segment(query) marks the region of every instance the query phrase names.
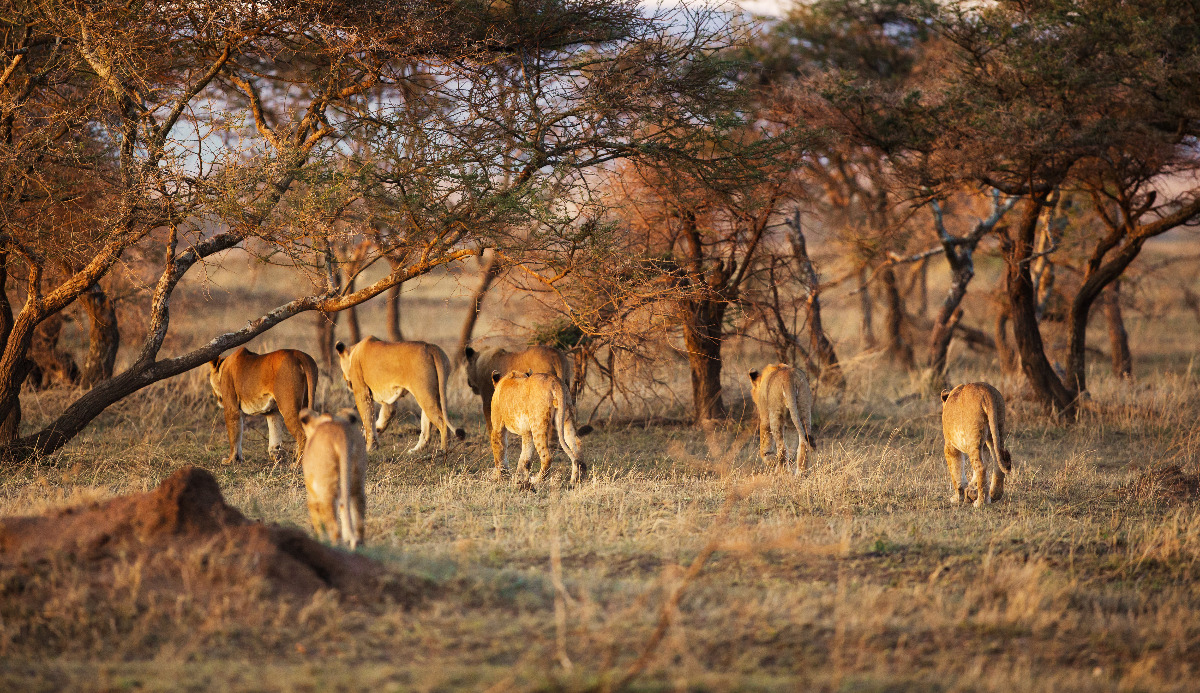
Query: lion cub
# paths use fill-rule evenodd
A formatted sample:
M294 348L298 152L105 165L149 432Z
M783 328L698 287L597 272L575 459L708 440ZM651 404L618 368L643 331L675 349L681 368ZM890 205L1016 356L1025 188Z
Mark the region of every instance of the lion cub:
M506 430L521 436L523 448L514 477L518 485L537 484L544 479L550 464L549 438L552 425L557 430L559 443L572 462L571 482L576 483L586 472L586 465L580 460L579 446L574 419L575 413L571 396L560 379L552 374L510 372L502 377L500 371L493 371L492 376L494 391L491 401L491 445L495 462L493 478L499 482L507 461ZM524 482L535 445L541 462L539 473Z
M958 385L954 389L941 391L943 406L942 420L945 442L944 453L952 487L952 502L961 503L969 499L971 489L975 491L974 503L976 507L1002 498L1005 476L1011 472L1011 456L1005 445L1005 404L1002 394L988 383L978 382ZM987 469L982 456L986 444L996 465L989 492L984 491ZM966 466L968 458L974 471L969 485L966 476Z
M752 385L750 394L758 412L760 437L759 454L764 465L768 464L768 453L773 438L776 448L776 466L786 465L789 454L783 435L786 415L790 414L791 419L799 434L796 462L792 472L797 475L806 467L809 449L815 450L815 442L811 433L813 400L807 377L787 364L780 363L766 366L761 373L757 370L750 370L749 375Z
M345 543L353 550L363 543L366 503L364 485L366 466L366 444L359 419L353 409L342 409L337 415L321 414L306 408L301 412L299 417L307 438L302 460L310 518L317 536L324 535L332 544Z

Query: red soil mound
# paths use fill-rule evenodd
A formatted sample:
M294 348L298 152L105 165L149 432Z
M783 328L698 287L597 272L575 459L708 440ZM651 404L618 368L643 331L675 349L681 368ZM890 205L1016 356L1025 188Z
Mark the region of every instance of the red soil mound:
M301 531L250 521L224 500L216 480L208 471L188 466L176 472L153 491L61 510L45 516L0 518L0 568L6 575L44 573L47 566L69 564L73 573L103 582L111 578L116 562L138 566L141 586L156 591L258 590L267 595L306 597L322 589L332 588L349 600L374 601L386 596L409 605L428 587L420 580L392 574L371 559L320 544Z

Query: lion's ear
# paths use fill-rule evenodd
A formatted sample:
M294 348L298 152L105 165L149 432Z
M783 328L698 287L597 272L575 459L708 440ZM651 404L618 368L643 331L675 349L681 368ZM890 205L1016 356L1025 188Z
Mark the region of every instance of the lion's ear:
M760 376L759 371L753 369L749 371L749 377L752 383L756 382Z
M209 364L214 371L218 370L224 361L223 357L218 356L210 361Z
M311 425L318 415L312 408L304 408L299 413L298 418L302 425L306 427Z
M946 402L946 401L952 392L949 388L941 391L940 395L942 403Z
M477 353L474 349L470 347L466 347L464 350L464 355L468 361L472 361L476 357Z
M335 349L338 354L342 354L346 351L346 346L343 342L339 341L335 345Z
M493 384L497 384L502 377L500 371L494 370L491 377Z

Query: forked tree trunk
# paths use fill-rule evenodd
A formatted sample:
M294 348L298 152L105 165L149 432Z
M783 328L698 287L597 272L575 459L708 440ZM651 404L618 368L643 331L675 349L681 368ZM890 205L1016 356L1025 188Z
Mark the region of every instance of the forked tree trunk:
M402 284L398 284L386 292L386 313L385 320L388 340L394 342L398 342L404 339L400 324L401 306L401 292Z
M1013 337L1023 370L1038 401L1051 410L1068 417L1073 416L1076 406L1077 392L1070 390L1061 380L1046 357L1037 316L1035 289L1031 278L1028 259L1032 253L1037 223L1045 203L1045 195L1036 195L1028 200L1025 212L1013 234L1002 241L1007 266L1006 281L1007 294L1012 312Z
M722 362L721 350L723 339L723 320L727 305L722 301L689 301L684 305L685 315L683 330L688 354L692 388L694 422L699 423L707 420L723 418L726 414L722 396L721 378Z
M903 337L904 313L904 303L900 295L894 266L888 265L880 273L886 310L886 351L891 361L907 370L912 370L914 366L913 350L910 344Z
M1114 282L1105 293L1105 313L1107 321L1111 347L1113 374L1119 378L1128 379L1132 377L1132 360L1129 345L1128 335L1123 320L1120 303L1120 280Z
M482 264L483 272L479 284L474 292L461 328L459 340L451 360L457 365L464 359L464 352L471 340L481 312L483 302L494 282L498 278L501 268L497 257L493 254Z
M928 266L930 258L926 256L916 263L911 271L907 284L906 299L911 298L916 305L913 310L914 314L924 317L928 317Z
M98 382L112 377L115 363L120 344L120 333L118 328L117 315L113 303L99 285L95 284L79 296L79 300L90 321L89 345L80 379L81 385L86 388L91 387Z

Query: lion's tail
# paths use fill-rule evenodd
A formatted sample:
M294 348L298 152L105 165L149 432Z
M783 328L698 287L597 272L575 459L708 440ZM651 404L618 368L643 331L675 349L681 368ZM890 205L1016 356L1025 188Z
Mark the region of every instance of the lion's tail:
M798 432L798 437L797 454L799 455L806 443L811 451L815 451L815 441L811 434L809 418L801 416L795 390L793 388L786 400L790 415Z
M991 397L984 397L983 408L988 420L991 439L989 443L990 451L997 464L1006 474L1011 472L1011 457L1009 452L1003 445L1003 426L999 419L1003 414L1003 410L998 414L995 408L995 400Z
M459 439L465 439L465 429L454 427L448 417L446 394L449 366L449 360L444 351L435 346L431 349L435 351L433 357L437 379L437 386L442 419L442 424L453 433Z
M559 381L558 386L552 389L552 404L556 409L555 422L560 444L564 450L568 452L574 458L578 458L578 442L569 390Z
M307 402L306 406L316 410L317 406L315 399L319 375L317 366L315 361L312 357L305 353L302 362L302 368L306 380L307 390Z

